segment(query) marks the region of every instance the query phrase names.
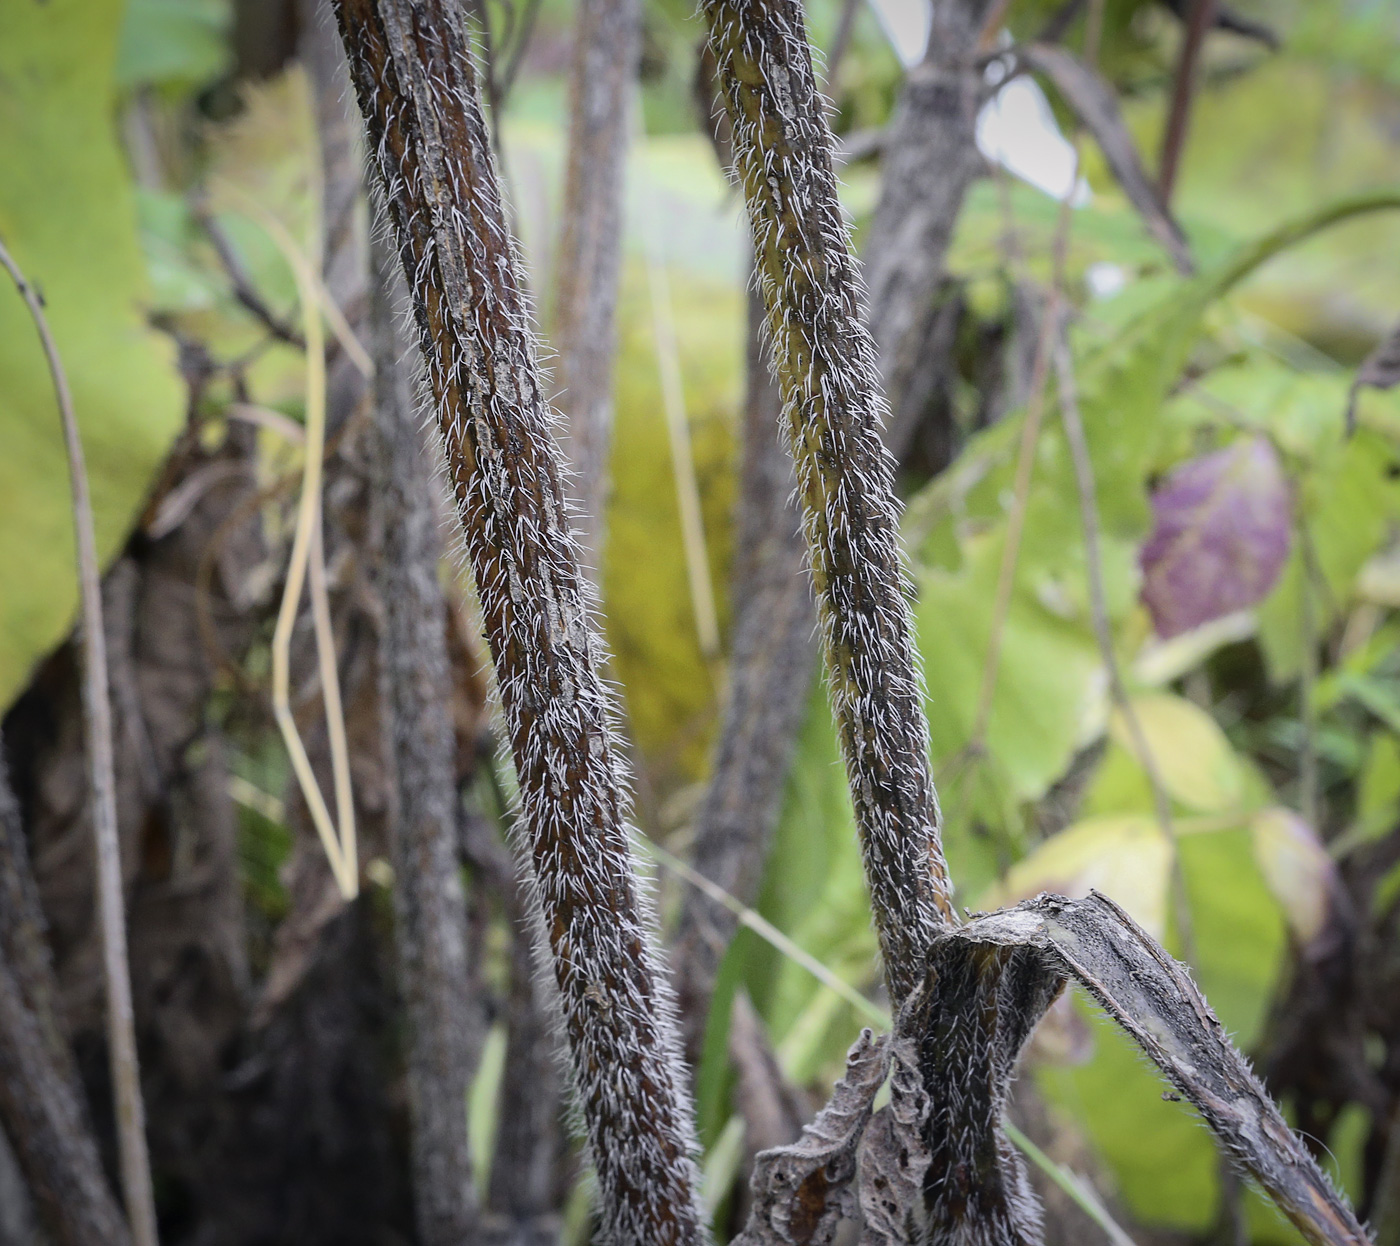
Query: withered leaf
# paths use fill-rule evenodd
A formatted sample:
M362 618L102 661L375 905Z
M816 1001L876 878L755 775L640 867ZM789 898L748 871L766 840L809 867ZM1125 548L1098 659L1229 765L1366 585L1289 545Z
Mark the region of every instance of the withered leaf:
M1048 895L978 919L950 933L947 939L1000 948L1036 949L1043 955L1047 970L1075 977L1154 1061L1176 1089L1196 1106L1227 1152L1254 1177L1313 1246L1368 1246L1369 1240L1346 1202L1339 1196L1302 1142L1294 1135L1184 969L1107 897L1095 893L1081 902Z
M930 1157L924 1136L932 1104L923 1087L917 1060L917 1043L906 1035L891 1042L890 1103L875 1113L865 1131L858 1158L859 1201L864 1223L861 1246L897 1246L913 1239L912 1220L917 1210Z
M1291 542L1291 507L1288 483L1276 452L1266 438L1244 438L1221 450L1190 460L1176 469L1152 497L1155 525L1139 556L1144 576L1142 594L1158 633L1164 640L1261 601L1275 584L1287 558Z
M794 1144L765 1151L757 1156L751 1180L754 1202L749 1221L733 1246L826 1246L833 1240L839 1221L855 1217L857 1204L850 1184L857 1167L857 1148L871 1115L873 1101L889 1071L889 1037L874 1038L866 1028L848 1052L845 1075L835 1086L829 1101Z
M1147 176L1118 105L1116 93L1104 79L1061 46L1035 42L1021 52L1028 65L1047 76L1093 136L1112 173L1154 237L1168 252L1179 272L1189 274L1195 268L1185 236L1163 201L1154 181Z
M1366 387L1387 390L1400 383L1400 322L1394 328L1363 361L1350 388L1345 416L1348 433L1354 431L1359 390Z

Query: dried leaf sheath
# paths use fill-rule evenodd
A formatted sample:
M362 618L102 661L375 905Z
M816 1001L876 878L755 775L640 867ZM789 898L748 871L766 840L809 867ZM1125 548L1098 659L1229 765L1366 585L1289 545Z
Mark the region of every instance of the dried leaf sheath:
M893 994L901 1000L921 976L924 955L941 925L954 919L948 879L938 837L938 810L928 762L928 739L899 553L891 464L879 435L885 405L879 389L873 344L862 322L859 281L839 206L831 158L832 140L819 99L797 0L707 0L705 6L722 91L734 133L735 166L747 199L760 286L766 306L798 480L835 712L860 831L877 929Z
M337 14L411 292L426 364L500 688L522 795L521 817L550 949L577 1093L599 1182L605 1234L616 1243L679 1244L702 1240L688 1110L677 1058L671 1000L649 941L647 918L629 853L620 770L610 736L608 699L597 673L599 642L585 607L576 546L565 513L559 466L513 247L507 232L462 17L450 0L337 0Z

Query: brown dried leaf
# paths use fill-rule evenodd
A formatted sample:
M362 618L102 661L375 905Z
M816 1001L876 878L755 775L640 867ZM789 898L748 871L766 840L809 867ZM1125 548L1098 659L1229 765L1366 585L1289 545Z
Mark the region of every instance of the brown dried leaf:
M906 1035L891 1042L891 1103L874 1114L864 1134L858 1160L860 1208L865 1222L860 1246L894 1246L912 1240L911 1221L919 1201L930 1157L923 1135L933 1106L922 1085L916 1041Z
M1168 252L1179 271L1187 275L1195 269L1186 238L1162 199L1154 182L1146 174L1134 143L1121 114L1114 91L1103 78L1062 47L1038 43L1027 46L1022 54L1030 67L1047 76L1096 140L1110 169L1149 230Z
M733 1246L828 1246L840 1221L856 1215L856 1198L849 1185L856 1172L857 1148L871 1116L873 1101L888 1072L890 1056L888 1036L875 1037L866 1028L848 1052L845 1076L834 1086L831 1098L795 1144L766 1151L757 1156L751 1180L754 1202L749 1221Z
M1387 390L1400 383L1400 322L1394 329L1363 361L1350 389L1346 411L1346 425L1348 432L1354 431L1358 396L1361 389L1365 387Z

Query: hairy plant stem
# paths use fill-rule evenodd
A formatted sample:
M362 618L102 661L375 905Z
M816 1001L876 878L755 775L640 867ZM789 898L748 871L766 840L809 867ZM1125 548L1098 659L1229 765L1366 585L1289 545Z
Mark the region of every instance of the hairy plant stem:
M611 727L612 704L598 673L602 647L587 608L577 545L569 526L559 464L514 246L506 224L464 21L452 0L337 0L337 15L412 299L447 462L496 670L521 794L520 831L548 944L584 1129L598 1177L602 1229L614 1243L678 1246L703 1240L691 1114L680 1066L669 989L651 942L651 921L629 850L623 778Z
M83 701L107 1005L108 1041L120 1160L121 1185L134 1246L155 1246L157 1233L136 1042L126 935L125 904L116 811L113 734L99 568L92 511L82 443L64 368L44 313L42 299L0 242L0 263L13 279L35 322L53 381L63 431L70 476L80 592L84 662Z
M830 131L819 100L801 10L795 0L707 0L704 7L733 138L736 171L747 201L758 271L797 475L834 710L859 828L875 922L892 996L901 1002L919 980L926 951L941 928L955 920L949 879L938 836L938 808L928 761L928 735L898 546L891 460L880 439L883 411L873 343L862 319L857 270L837 198Z

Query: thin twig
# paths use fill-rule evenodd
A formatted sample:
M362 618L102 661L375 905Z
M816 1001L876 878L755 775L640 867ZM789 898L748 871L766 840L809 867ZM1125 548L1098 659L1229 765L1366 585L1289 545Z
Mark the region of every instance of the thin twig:
M1319 787L1316 739L1317 721L1315 690L1318 678L1318 655L1319 633L1316 596L1313 590L1314 580L1322 581L1313 545L1300 500L1297 520L1300 533L1301 563L1299 582L1299 616L1302 652L1300 666L1300 718L1302 737L1299 752L1299 813L1310 827L1319 828Z
M839 73L842 63L851 43L856 18L862 0L844 0L838 22L826 60L823 91L834 106Z
M1104 587L1095 478L1079 405L1076 380L1067 335L1057 331L1053 348L1061 417L1073 465L1083 527L1089 599L1093 630L1108 677L1110 696L1125 724L1133 749L1148 778L1159 828L1171 848L1171 886L1176 921L1185 961L1198 964L1191 916L1169 795L1154 754L1125 684L1114 646Z
M305 339L285 320L276 314L257 290L231 242L211 212L200 203L192 205L192 214L207 236L230 283L235 300L261 324L273 338L301 350L305 350Z
M122 873L115 798L114 750L99 567L92 510L81 437L64 368L43 309L43 301L0 240L0 263L13 279L35 323L51 375L62 424L70 475L81 599L84 660L83 699L107 1001L109 1060L113 1083L122 1189L134 1246L155 1246L158 1238L146 1136L128 961Z
M1196 81L1198 61L1206 34L1215 21L1217 0L1193 0L1180 51L1168 120L1163 139L1158 184L1163 205L1169 207L1187 134Z

